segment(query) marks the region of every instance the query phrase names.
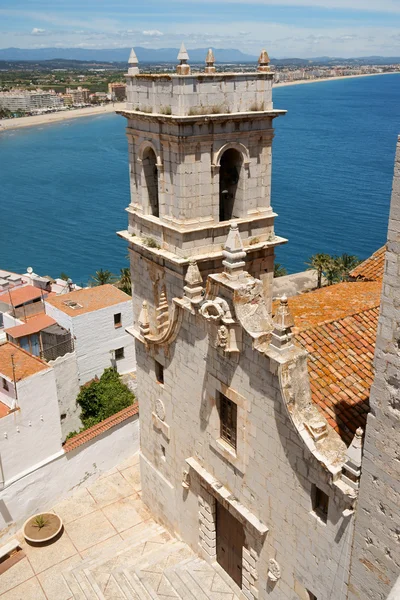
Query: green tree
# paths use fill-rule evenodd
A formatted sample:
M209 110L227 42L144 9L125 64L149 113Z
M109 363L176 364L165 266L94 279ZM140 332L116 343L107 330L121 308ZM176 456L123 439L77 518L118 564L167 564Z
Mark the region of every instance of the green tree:
M90 285L94 287L95 286L103 285L107 284L111 284L115 283L117 279L116 277L111 271L107 270L99 269L101 270L96 271L95 275L92 275Z
M347 281L349 277L349 273L361 262L357 256L346 254L348 253L343 253L342 255L335 258L336 263L340 281Z
M120 278L118 282L118 287L123 291L129 295L132 295L132 290L131 275L129 266L124 268L120 269Z
M320 288L322 287L322 276L327 268L331 259L331 257L327 254L322 253L318 253L311 256L309 260L305 263L307 264L309 270L315 270L317 273L317 287Z
M337 257L329 257L323 272L328 282L328 285L331 285L340 281L340 275L338 261Z
M68 281L69 277L65 272L61 272L60 276L60 280L61 279L65 281Z
M284 267L279 263L275 263L274 266L274 278L285 276L288 274L286 268Z

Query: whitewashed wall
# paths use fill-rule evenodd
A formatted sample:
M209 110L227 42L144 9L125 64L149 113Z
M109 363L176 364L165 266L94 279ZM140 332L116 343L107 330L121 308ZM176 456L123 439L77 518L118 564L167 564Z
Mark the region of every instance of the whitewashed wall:
M103 473L111 469L129 457L137 453L139 448L139 425L138 414L130 419L113 428L82 446L64 455L63 451L48 461L31 469L25 476L10 484L6 483L5 489L0 492L0 535L2 541L14 533L30 515L49 509L55 504L70 495L80 487L86 487L99 477Z
M75 339L75 349L77 360L80 386L97 376L100 377L105 369L113 365L111 351L124 346L125 356L123 360L117 361L116 366L120 373L132 371L136 369L134 342L133 337L126 333L125 328L131 326L133 322L131 300L99 310L71 317L49 304L46 304L46 312L55 319L62 326L70 330ZM122 324L120 328L114 328L114 316L113 315L121 312Z
M57 392L54 371L50 368L18 382L17 383L17 404L20 409L0 419L0 453L5 481L8 481L19 476L23 472L53 455L61 450L61 441L62 435L57 400Z
M61 421L62 437L63 441L70 432L79 430L82 424L80 418L81 409L75 402L80 390L77 361L75 352L71 352L49 363L53 368L55 373L57 392L57 396Z

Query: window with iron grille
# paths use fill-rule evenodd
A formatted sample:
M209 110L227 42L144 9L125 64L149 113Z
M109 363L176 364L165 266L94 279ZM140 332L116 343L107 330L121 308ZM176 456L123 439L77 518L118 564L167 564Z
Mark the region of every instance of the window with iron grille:
M222 394L220 394L219 403L220 429L220 437L236 450L237 432L237 405Z

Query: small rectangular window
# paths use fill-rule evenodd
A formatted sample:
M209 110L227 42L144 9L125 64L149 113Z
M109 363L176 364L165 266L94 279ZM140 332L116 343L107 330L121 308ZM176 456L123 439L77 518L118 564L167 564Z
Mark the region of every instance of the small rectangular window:
M120 360L124 358L124 348L119 348L115 350L115 360Z
M164 368L159 362L155 361L155 373L157 382L161 384L164 384Z
M120 328L122 325L122 320L121 313L116 313L118 314L114 314L114 327L116 328Z
M219 410L220 420L220 437L236 450L237 430L237 405L222 394L220 394Z
M321 489L314 485L313 486L312 496L313 506L313 510L316 515L325 523L327 522L328 514L329 496L322 491Z
M4 378L2 378L3 389L7 391L9 391L9 385L6 379Z

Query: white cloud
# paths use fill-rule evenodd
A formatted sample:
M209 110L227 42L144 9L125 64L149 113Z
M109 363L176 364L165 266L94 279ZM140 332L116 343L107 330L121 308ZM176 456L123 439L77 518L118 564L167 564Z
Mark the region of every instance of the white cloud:
M32 29L31 34L32 35L43 35L47 32L46 31L45 29L37 28L36 27Z
M143 35L148 36L155 37L159 37L164 35L161 31L157 30L146 30L142 32Z

